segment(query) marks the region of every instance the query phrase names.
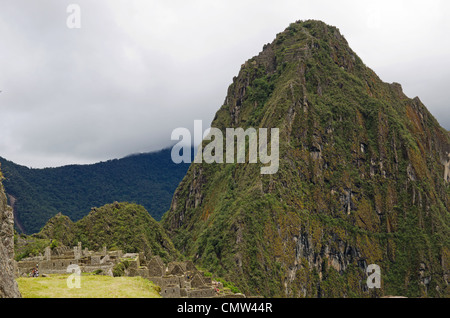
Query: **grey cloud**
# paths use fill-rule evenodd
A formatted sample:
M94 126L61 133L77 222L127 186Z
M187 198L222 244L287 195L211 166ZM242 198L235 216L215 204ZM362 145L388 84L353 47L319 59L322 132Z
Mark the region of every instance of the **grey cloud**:
M192 128L194 119L202 119L207 126L225 98L227 88L243 62L261 51L263 45L273 40L276 34L296 20L314 18L339 27L357 54L385 81L402 83L405 93L412 97L418 95L445 128L450 129L446 84L450 79L450 64L446 59L450 52L450 41L447 35L450 25L447 19L450 7L447 1L379 1L376 5L355 1L270 1L266 0L228 1L199 0L195 1L100 0L94 1L16 0L3 3L0 12L0 98L1 125L0 156L33 167L53 166L74 163L88 163L123 156L132 153L159 149L171 144L170 135L173 129L179 127ZM82 10L82 29L72 31L66 27L66 7L71 3L78 3Z

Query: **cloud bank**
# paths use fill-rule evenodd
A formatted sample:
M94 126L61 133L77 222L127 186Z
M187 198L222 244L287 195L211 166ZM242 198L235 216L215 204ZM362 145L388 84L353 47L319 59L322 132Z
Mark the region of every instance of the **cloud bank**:
M170 137L172 130L178 127L193 128L194 119L200 119L209 124L224 100L228 86L244 62L261 51L264 44L270 42L291 23L297 20L318 19L338 27L356 53L386 82L399 82L409 97L419 96L444 128L450 129L449 99L447 89L450 78L450 40L448 36L450 29L450 3L446 1L377 1L376 5L360 1L256 1L173 0L169 1L127 0L66 1L56 0L16 0L3 3L0 12L0 114L1 118L0 156L24 165L35 167L57 166L74 163L90 163L163 148L172 144ZM69 14L65 11L72 2L81 7L81 29L69 29L65 23Z

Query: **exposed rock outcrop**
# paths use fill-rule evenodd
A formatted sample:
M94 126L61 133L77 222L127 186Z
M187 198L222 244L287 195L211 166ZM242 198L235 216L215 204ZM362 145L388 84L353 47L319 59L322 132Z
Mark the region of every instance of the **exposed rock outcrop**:
M446 163L444 163L444 180L450 182L450 153L448 156L448 159Z
M7 204L7 200L0 180L0 298L17 298L21 297L15 277L15 267L16 267L14 259L14 222L12 209Z

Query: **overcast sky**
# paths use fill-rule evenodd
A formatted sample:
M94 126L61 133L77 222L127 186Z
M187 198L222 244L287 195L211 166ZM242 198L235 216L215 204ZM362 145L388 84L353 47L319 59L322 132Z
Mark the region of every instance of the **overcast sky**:
M409 97L419 96L445 129L450 129L449 95L450 71L450 0L413 1L409 0L368 1L242 0L158 0L100 0L90 1L38 0L0 0L0 131L0 156L29 167L57 166L74 163L91 163L125 156L132 153L157 150L172 144L170 137L172 130L178 127L193 129L194 119L202 119L208 126L225 99L227 88L243 63L260 52L264 44L272 42L276 35L296 20L319 19L340 29L354 51L386 82L399 82ZM67 8L73 2L81 7L81 29L68 29L66 22L68 17Z

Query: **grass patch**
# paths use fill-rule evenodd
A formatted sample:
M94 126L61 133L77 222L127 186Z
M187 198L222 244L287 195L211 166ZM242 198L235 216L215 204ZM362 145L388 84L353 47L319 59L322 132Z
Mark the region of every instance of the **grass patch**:
M158 287L148 280L141 277L118 277L102 276L83 274L81 277L81 288L77 289L76 288L70 289L67 286L67 279L70 275L50 275L49 277L29 278L18 278L17 280L21 294L25 298L160 298Z

